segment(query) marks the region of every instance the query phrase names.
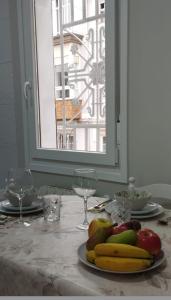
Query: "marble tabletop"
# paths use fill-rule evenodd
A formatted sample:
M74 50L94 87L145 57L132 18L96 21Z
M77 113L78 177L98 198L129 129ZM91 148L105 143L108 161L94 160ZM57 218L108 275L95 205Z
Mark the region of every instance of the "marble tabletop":
M59 295L68 296L95 296L99 295L114 296L171 296L171 222L166 225L159 225L156 218L141 221L143 227L149 227L157 232L160 236L162 240L162 247L165 253L167 259L165 263L157 269L144 273L127 275L125 274L111 274L98 271L91 269L79 261L77 253L78 246L87 240L87 231L83 231L76 228L76 225L80 223L83 219L83 202L78 196L64 195L62 197L61 218L59 222L49 224L44 221L41 214L34 217L23 217L31 221L31 226L27 227L18 226L15 218L8 219L0 228L0 296L16 296L20 295L25 296ZM97 214L89 212L88 215L89 221L95 217L105 216L105 213ZM89 205L95 204L99 199L94 197L89 200ZM170 210L165 211L170 216Z

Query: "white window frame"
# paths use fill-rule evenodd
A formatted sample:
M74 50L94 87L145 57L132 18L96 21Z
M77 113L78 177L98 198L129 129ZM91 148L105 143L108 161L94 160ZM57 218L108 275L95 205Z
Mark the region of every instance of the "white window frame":
M36 143L36 136L35 107L34 103L37 93L34 83L36 80L30 61L33 60L33 52L30 46L34 39L32 34L31 25L33 22L31 12L31 0L17 0L18 18L18 24L20 51L21 78L21 84L23 87L26 82L30 83L31 88L27 94L25 89L23 92L23 108L25 139L25 158L31 169L35 171L52 173L66 175L72 175L74 168L87 166L95 167L98 173L98 179L123 183L127 183L127 93L127 44L128 10L128 0L106 0L108 3L105 8L106 19L109 19L108 28L106 31L106 45L110 43L110 47L106 47L106 70L107 78L115 78L115 29L115 19L114 17L116 4L119 8L119 48L120 66L119 71L120 75L119 80L119 94L120 108L120 119L119 138L117 135L117 121L115 117L115 100L108 101L107 115L106 119L107 133L107 154L85 153L69 151L52 149L45 149L37 148ZM106 96L108 100L110 95L115 95L115 81L106 80ZM118 146L116 141L120 139L120 145ZM110 120L110 127L107 121ZM108 136L111 137L109 142Z

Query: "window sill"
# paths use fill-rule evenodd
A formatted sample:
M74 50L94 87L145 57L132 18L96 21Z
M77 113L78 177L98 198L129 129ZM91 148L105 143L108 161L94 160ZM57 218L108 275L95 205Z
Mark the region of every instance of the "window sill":
M127 183L127 171L125 168L107 167L97 166L84 164L84 165L70 163L50 161L40 160L32 160L30 163L30 169L33 171L52 174L69 176L73 176L73 169L78 168L85 167L96 168L98 179L101 180L110 182L123 183Z

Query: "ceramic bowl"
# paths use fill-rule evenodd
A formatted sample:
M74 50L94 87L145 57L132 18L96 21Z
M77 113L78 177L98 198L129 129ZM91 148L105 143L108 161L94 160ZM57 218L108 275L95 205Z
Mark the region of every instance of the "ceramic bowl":
M117 195L115 196L128 199L129 202L130 200L131 210L136 211L142 210L147 204L150 200L152 196L152 194L146 191L136 191L131 193L128 191L122 191L115 194Z
M33 201L35 200L37 196L34 190L29 190L29 192L28 190L23 198L22 202L22 206L24 207L29 206L31 206ZM15 194L14 192L13 194L13 191L6 190L5 195L6 197L9 201L12 206L18 207L19 205L19 201Z

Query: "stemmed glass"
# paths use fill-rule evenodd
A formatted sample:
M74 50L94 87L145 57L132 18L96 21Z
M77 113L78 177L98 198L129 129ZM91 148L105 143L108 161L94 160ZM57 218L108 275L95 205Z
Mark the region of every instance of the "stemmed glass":
M17 206L15 207L19 206L19 224L23 224L23 225L27 226L31 225L27 222L23 222L23 216L22 212L23 200L28 204L32 203L32 199L34 191L33 182L31 171L30 169L22 168L18 168L14 169L10 169L8 173L7 185L6 189L6 193L12 205Z
M77 228L85 230L88 229L89 223L87 217L87 202L88 198L94 195L96 191L96 187L97 179L96 171L93 169L87 169L84 168L80 169L75 169L74 172L73 184L72 187L76 194L83 198L84 200L84 213L85 215L83 223L77 226Z

